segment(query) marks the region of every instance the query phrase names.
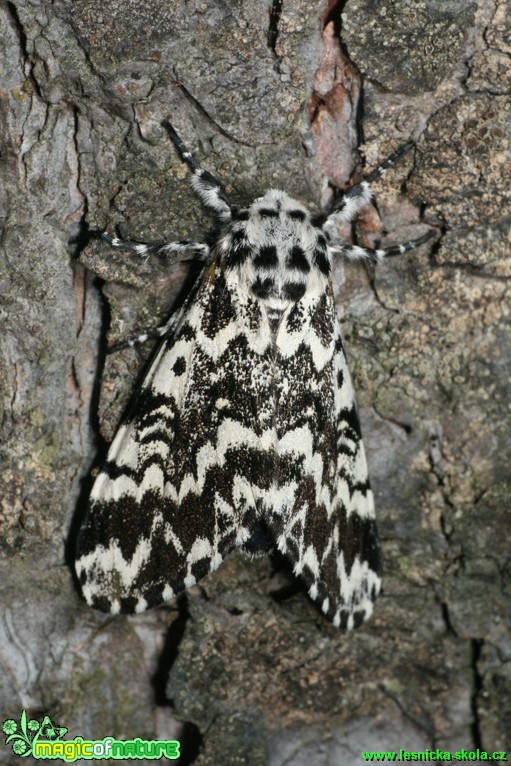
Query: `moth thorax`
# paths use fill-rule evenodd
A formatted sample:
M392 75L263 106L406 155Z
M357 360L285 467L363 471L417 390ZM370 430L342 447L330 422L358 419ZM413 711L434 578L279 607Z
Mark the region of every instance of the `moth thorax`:
M248 209L237 212L222 248L225 266L238 271L240 286L246 289L272 312L282 312L299 301L307 294L317 294L325 291L330 269L330 259L325 235L320 228L312 224L309 214L305 207L281 191L271 190L262 197L256 199Z

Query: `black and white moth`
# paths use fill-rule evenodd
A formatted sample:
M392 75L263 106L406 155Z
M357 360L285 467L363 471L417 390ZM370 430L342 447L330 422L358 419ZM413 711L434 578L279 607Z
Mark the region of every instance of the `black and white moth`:
M111 613L140 612L169 600L217 568L228 553L237 547L249 555L281 551L308 589L310 595L334 625L351 630L370 615L381 584L381 564L373 501L355 401L336 315L330 273L333 258L341 256L378 262L424 243L434 232L399 246L375 250L344 243L338 239L337 225L351 221L373 199L370 185L412 145L406 145L361 182L336 197L329 214L313 217L304 205L273 188L244 208L234 207L215 177L200 168L169 122L163 122L181 158L193 170L192 185L204 204L217 214L221 231L213 247L189 241L145 245L107 237L114 247L175 261L198 259L205 265L189 301L158 333L164 337L136 399L121 424L91 493L90 506L79 536L76 569L85 599L92 606Z

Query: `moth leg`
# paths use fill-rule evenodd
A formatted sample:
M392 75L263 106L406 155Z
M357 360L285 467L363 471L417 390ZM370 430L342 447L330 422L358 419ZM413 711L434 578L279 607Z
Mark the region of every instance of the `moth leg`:
M380 178L388 168L392 167L401 157L413 147L413 142L409 142L393 153L384 162L361 181L355 184L344 193L340 193L334 201L326 220L333 219L338 223L350 222L355 218L359 211L371 203L374 195L371 188L371 183Z
M174 262L190 260L210 261L210 249L208 245L188 240L184 240L168 243L138 243L127 240L122 240L106 232L101 235L102 239L117 249L133 252L141 258L146 259L152 255L165 258ZM151 339L160 338L168 334L179 314L172 314L166 323L139 335L113 344L107 351L111 353L127 348L140 345Z
M126 348L132 348L142 344L150 340L163 337L167 334L174 323L175 319L175 315L172 315L170 320L163 324L137 336L120 341L110 346L107 353L114 353Z
M380 248L376 249L363 247L358 245L351 245L333 244L331 247L332 252L337 255L343 255L351 260L369 260L376 264L380 263L386 258L400 255L421 245L436 235L436 231L432 229L422 236L399 245L394 245L387 248Z
M194 157L168 120L163 120L161 124L167 131L182 161L189 166L193 173L192 180L192 187L201 199L204 205L214 210L224 223L230 221L232 217L232 207L222 186L212 174L200 168Z
M187 260L192 260L209 261L210 249L208 245L188 240L183 240L167 243L162 242L154 243L138 243L127 240L122 240L106 232L101 235L101 238L115 248L132 252L144 259L154 255L176 262Z

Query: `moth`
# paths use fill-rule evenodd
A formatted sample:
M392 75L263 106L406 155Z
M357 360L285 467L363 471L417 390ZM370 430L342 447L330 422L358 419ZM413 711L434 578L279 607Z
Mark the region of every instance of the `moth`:
M172 262L194 258L204 265L188 301L157 333L163 338L138 395L122 421L91 493L90 505L79 535L75 569L85 598L89 605L114 614L140 612L167 601L217 568L232 549L257 556L279 550L308 589L309 595L334 625L349 630L368 618L381 585L381 562L373 500L357 410L335 308L330 273L334 258L367 259L376 263L424 243L434 232L398 246L372 250L340 241L337 225L352 221L373 199L370 184L412 147L406 144L366 178L335 198L327 214L315 215L283 191L272 188L245 208L233 205L219 182L199 165L168 120L163 123L182 161L191 168L193 189L218 218L219 234L213 246L186 240L168 243L140 244L105 235L112 246L146 257L154 255Z

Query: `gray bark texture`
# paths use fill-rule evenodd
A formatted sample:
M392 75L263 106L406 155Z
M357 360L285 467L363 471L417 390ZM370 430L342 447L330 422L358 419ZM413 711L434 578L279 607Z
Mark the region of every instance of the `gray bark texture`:
M22 708L39 721L46 713L69 730L67 737L181 739L184 765L352 766L363 763L362 750L507 750L511 730L510 529L510 358L511 0L310 0L11 0L0 5L1 406L0 720L19 719ZM169 606L134 617L109 617L89 609L80 598L70 568L77 526L98 464L152 346L106 355L107 345L159 324L191 284L188 267L139 262L91 239L90 232L108 227L140 241L204 237L212 222L191 193L188 174L159 123L168 116L199 159L242 204L271 187L280 187L317 209L328 202L332 185L343 186L412 138L417 146L375 186L378 206L361 217L355 236L363 244L403 242L435 227L438 240L372 271L361 265L336 265L334 284L362 420L384 551L384 589L370 623L346 636L332 627L273 560L232 556L212 575ZM19 758L0 740L0 763L19 764Z

